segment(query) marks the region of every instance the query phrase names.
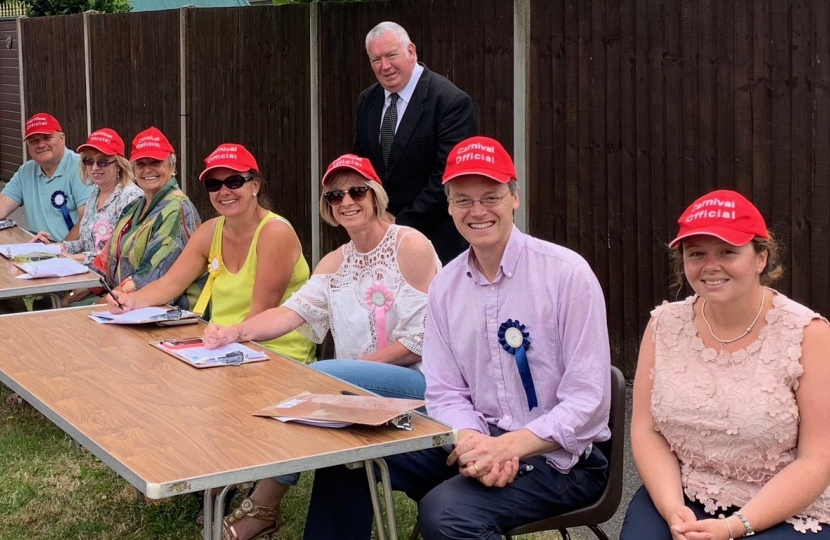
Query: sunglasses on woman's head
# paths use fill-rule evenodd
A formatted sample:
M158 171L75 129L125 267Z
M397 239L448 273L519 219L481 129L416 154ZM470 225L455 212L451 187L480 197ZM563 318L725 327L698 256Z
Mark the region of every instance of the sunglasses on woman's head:
M83 158L82 161L83 164L88 167L93 167L91 166L96 165L102 169L107 167L111 164L117 162L114 159L110 161L108 160L95 160L91 158Z
M211 178L204 180L205 189L209 192L217 192L221 189L223 185L229 189L234 190L241 188L246 183L254 178L250 176L246 177L241 175L232 175L222 180Z
M350 197L355 203L359 203L364 200L370 188L367 186L361 186L357 187L350 187L347 191L339 190L334 190L324 193L323 196L331 206L339 206L343 201L347 192Z

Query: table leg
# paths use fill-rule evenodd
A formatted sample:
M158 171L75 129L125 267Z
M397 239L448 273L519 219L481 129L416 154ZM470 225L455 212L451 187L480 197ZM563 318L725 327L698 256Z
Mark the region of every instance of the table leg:
M204 491L203 506L203 540L211 540L211 536L213 523L213 496L211 488Z
M390 540L397 540L396 519L394 508L394 503L390 476L388 466L383 458L377 458L373 460L378 467L381 473L381 482L383 486L387 521Z
M224 517L224 502L227 494L234 486L230 485L224 487L215 498L213 512L213 531L212 536L213 540L222 540L222 528ZM207 525L208 521L206 513L205 518L205 524Z

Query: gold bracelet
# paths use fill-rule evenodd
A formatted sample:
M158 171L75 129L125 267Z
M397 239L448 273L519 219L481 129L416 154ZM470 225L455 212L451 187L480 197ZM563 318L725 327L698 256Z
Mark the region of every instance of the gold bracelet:
M719 520L723 520L727 527L729 535L729 540L735 540L734 537L731 527L725 515L723 514L719 514L718 517Z

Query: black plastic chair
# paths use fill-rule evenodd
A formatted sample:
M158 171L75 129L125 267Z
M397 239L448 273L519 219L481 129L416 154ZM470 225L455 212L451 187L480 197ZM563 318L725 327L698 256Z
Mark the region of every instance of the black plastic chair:
M626 418L625 409L626 388L624 376L618 368L611 366L611 404L609 418L609 425L611 432L610 440L596 444L609 461L609 472L608 481L599 498L592 504L557 516L530 523L513 529L504 533L505 539L510 540L515 536L550 530L557 530L564 540L570 540L570 535L567 529L577 527L587 527L601 540L610 540L599 525L612 518L619 506L622 494L624 457L625 427ZM417 523L409 540L417 540L421 535Z

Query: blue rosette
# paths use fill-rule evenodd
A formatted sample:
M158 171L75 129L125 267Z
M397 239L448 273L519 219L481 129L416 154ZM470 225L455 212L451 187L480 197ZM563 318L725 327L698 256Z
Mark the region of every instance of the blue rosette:
M53 193L51 197L51 204L56 208L60 210L68 230L70 230L75 226L67 206L68 199L66 194L63 190L58 190Z
M509 319L501 324L498 333L499 343L504 350L515 357L517 366L527 398L529 409L530 411L538 405L537 398L531 372L529 366L526 352L529 348L531 342L529 333L524 325L517 320Z

